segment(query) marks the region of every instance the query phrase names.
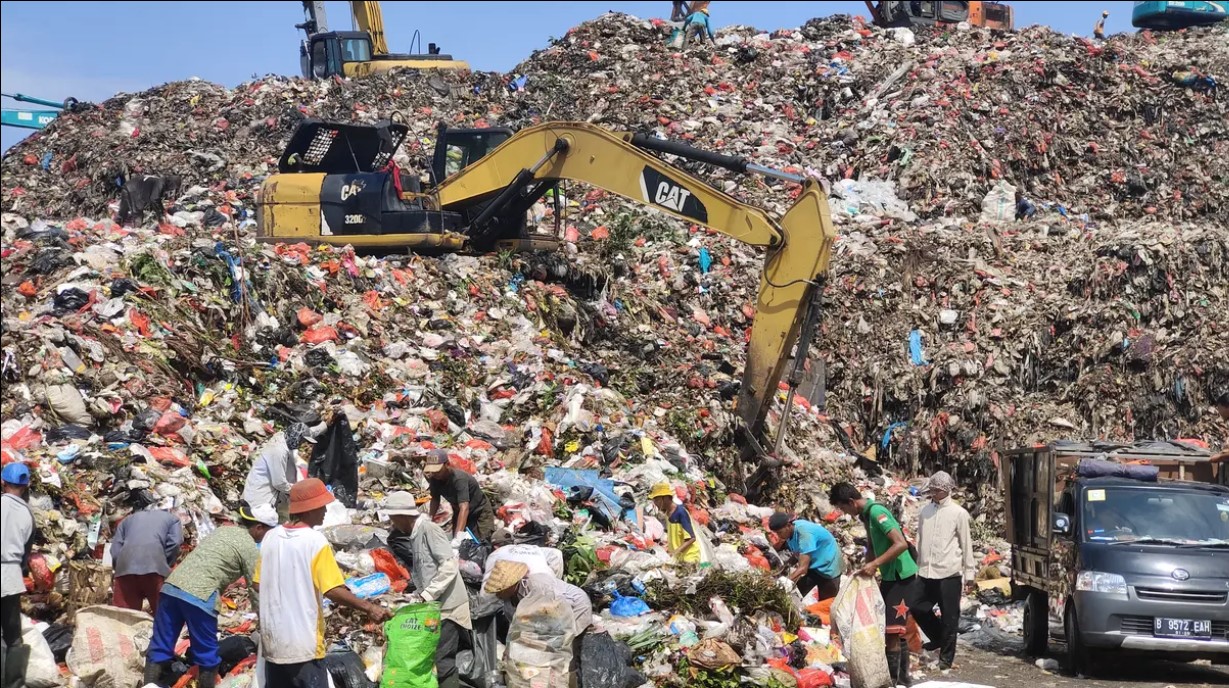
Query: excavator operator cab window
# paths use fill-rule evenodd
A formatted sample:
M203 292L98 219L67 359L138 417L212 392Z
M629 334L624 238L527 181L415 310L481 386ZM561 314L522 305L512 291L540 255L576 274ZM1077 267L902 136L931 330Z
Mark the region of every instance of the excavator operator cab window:
M367 62L371 60L371 45L370 40L363 38L349 38L341 40L342 58L343 62Z
M313 43L311 50L311 55L312 75L316 78L325 78L329 75L328 70L327 40L320 40Z

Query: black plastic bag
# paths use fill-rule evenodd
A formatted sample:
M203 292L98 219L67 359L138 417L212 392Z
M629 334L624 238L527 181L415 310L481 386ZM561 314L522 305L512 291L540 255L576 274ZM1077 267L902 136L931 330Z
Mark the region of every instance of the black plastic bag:
M54 298L54 306L57 314L61 314L71 311L78 311L85 307L89 300L89 295L82 290L74 287L71 287L58 292Z
M59 623L55 623L48 626L43 632L43 637L47 642L52 653L57 663L61 663L65 662L67 653L72 645L74 631L73 627Z
M79 439L84 440L89 439L92 434L90 430L81 426L73 424L66 424L48 430L46 436L47 443L61 443L68 440Z
M232 635L222 638L218 643L218 654L221 660L219 671L219 676L226 676L234 667L247 658L255 654L257 650L256 644L248 635Z
M470 647L457 653L456 664L461 684L470 688L493 688L500 683L500 674L498 662L497 613L481 616L474 615ZM488 596L497 601L493 596Z
M635 688L645 683L648 679L632 667L634 657L630 648L624 643L615 639L606 633L590 633L583 636L580 663L580 688Z
M377 684L370 681L366 675L366 669L361 657L351 650L329 652L321 661L333 680L334 688L377 688Z
M358 485L358 449L348 421L343 413L338 413L333 421L314 447L309 465L309 477L318 478L331 487L335 497L347 508L354 508L356 501Z

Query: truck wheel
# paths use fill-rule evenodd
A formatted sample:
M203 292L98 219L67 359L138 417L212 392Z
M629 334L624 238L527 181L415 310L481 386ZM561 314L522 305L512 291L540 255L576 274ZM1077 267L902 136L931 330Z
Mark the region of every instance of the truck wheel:
M1029 590L1026 594L1023 623L1024 638L1026 654L1031 657L1038 657L1043 656L1047 653L1049 629L1048 603L1046 594L1036 590Z
M1098 669L1099 653L1083 645L1080 633L1077 616L1074 607L1074 603L1068 603L1064 621L1067 648L1064 656L1063 667L1068 673L1079 676L1094 677Z

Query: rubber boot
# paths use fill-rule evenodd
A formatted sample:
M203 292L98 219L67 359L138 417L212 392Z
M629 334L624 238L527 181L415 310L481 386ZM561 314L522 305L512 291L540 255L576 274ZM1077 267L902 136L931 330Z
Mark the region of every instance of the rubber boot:
M216 686L218 674L217 668L212 669L201 669L198 675L197 682L197 688L215 688Z
M899 683L898 679L899 675L900 656L899 643L892 639L887 645L886 650L886 656L891 682L892 688L896 688Z
M157 685L161 688L167 688L163 680L166 672L170 665L169 662L156 663L147 660L144 670L143 677L143 686L151 684Z
M899 661L899 667L897 677L897 684L905 686L909 688L913 685L910 675L911 663L911 654L906 639L900 640Z

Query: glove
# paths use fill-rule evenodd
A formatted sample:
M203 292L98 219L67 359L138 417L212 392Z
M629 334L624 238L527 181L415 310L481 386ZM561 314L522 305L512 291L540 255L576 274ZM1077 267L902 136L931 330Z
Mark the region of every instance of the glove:
M419 604L425 602L423 595L416 593L409 595L408 602L410 604Z
M454 537L451 543L453 549L458 550L467 537L465 534L461 534Z

